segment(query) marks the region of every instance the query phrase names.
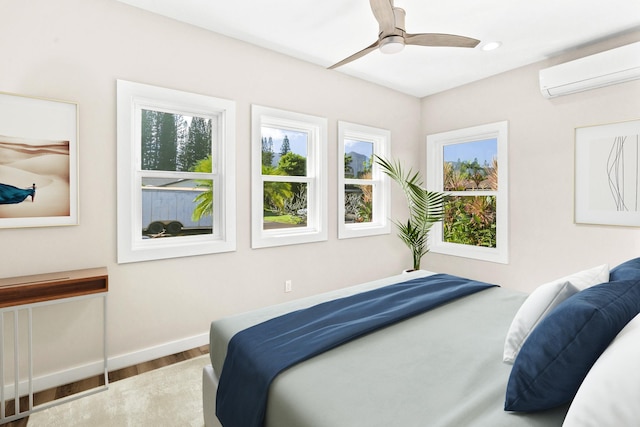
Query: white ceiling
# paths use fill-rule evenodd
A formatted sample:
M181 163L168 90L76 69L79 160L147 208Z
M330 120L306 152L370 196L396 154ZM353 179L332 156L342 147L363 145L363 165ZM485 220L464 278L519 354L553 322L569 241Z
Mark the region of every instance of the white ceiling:
M481 44L475 49L408 46L399 54L385 55L376 50L353 62L328 72L341 72L419 97L432 94L551 57L568 50L640 28L640 0L396 0L394 5L406 10L406 32L411 33L445 33L463 35L481 40ZM378 26L367 0L118 0L134 6L326 67L332 65L377 41ZM490 41L502 41L502 48L487 52L480 48Z

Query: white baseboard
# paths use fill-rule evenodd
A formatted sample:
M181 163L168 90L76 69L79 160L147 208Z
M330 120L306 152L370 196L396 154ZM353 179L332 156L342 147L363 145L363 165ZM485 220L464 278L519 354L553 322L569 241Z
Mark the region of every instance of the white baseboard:
M205 345L209 343L209 333L198 335L125 354L109 357L108 362L108 371L113 371L177 353ZM101 360L87 364L33 378L33 393L95 376L104 374L104 362ZM5 400L13 399L15 395L15 388L13 384L4 385ZM25 395L29 393L28 379L20 382L20 395Z
M209 343L209 333L206 333L194 336L134 352L109 358L108 365L109 371L120 369L184 351L205 345Z

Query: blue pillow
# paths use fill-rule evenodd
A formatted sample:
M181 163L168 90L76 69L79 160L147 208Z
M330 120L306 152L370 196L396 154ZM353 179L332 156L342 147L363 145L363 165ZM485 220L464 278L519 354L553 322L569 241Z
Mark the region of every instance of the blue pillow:
M619 265L610 271L610 281L621 280L640 279L640 258L636 258L625 262Z
M545 410L570 402L573 398L592 365L624 326L640 312L640 279L600 284L577 293L560 304L534 329L524 344L514 363L507 386L505 405L505 410L528 412Z

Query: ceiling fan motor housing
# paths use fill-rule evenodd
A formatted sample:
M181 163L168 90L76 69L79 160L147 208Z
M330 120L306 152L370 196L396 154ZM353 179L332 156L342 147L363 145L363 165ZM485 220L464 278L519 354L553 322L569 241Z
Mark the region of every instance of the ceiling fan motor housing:
M405 19L406 13L404 9L397 7L393 7L393 10L395 25L392 33L385 33L384 29L380 25L379 40L379 49L382 53L389 54L394 54L403 50L405 45Z

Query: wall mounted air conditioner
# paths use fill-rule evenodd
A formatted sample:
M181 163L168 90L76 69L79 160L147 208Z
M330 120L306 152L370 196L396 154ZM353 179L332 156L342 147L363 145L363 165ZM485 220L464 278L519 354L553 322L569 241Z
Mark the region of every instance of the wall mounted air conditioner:
M540 70L539 74L540 88L543 95L548 98L569 94L633 80L640 79L640 41L631 44L565 63Z

